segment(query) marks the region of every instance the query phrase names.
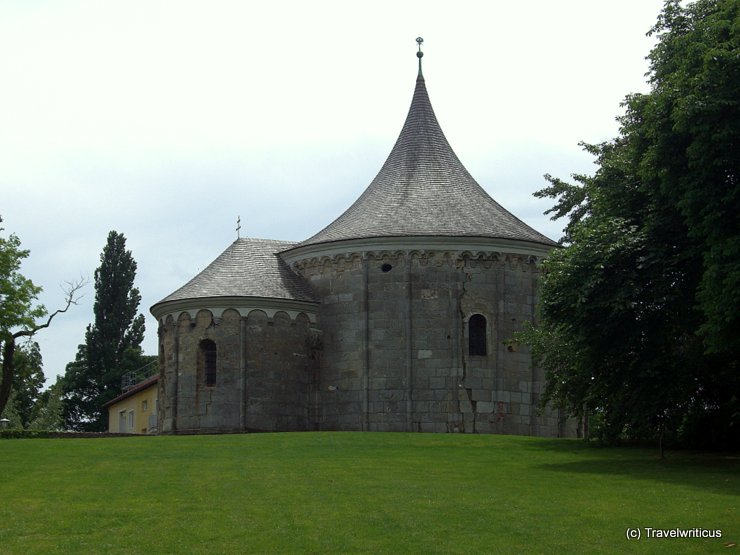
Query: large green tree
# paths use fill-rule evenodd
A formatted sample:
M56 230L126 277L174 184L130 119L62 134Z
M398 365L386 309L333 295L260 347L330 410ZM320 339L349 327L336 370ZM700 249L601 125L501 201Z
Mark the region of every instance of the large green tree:
M64 409L66 425L74 429L93 431L103 431L107 429L107 412L102 408L105 403L121 393L121 377L127 372L143 366L149 359L142 354L141 345L145 332L144 315L137 314L141 296L134 284L137 266L130 251L126 249L126 240L123 235L111 230L100 258L101 265L95 271L94 323L88 326L85 336L85 343L79 346L75 361L67 365L64 380Z
M652 32L658 43L649 56L651 93L627 96L619 136L612 141L584 147L595 156L598 168L593 176L574 175L575 185L546 175L550 184L536 195L556 199L552 217L568 217L562 246L544 264L538 324L523 335L547 373L547 388L543 399L565 408L574 416L596 415L601 437L611 442L622 436L646 438L669 433L694 444L728 445L739 437L740 423L738 368L740 345L740 192L738 165L740 146L740 84L739 3L735 0L700 0L687 6L672 0L665 5Z
M79 290L84 286L84 282L70 283L66 289L65 307L49 314L43 305L35 304L42 289L20 273L20 267L23 260L29 256L29 251L20 247L20 241L16 235L12 234L7 237L0 236L0 338L2 365L2 374L0 378L0 414L2 414L10 398L16 373L15 363L24 358L16 353L17 341L23 338L29 339L42 329L49 327L52 321L58 314L66 312L76 301Z

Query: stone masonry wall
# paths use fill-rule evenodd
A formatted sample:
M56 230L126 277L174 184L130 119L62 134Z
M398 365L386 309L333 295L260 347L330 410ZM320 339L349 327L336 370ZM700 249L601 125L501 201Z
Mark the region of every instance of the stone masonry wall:
M319 408L316 426L321 429L355 430L508 433L551 436L575 434L572 425L566 429L557 414L547 410L541 417L534 414L544 379L541 371L532 368L530 354L511 340L525 320L533 321L537 270L535 262L524 256L485 253L412 251L357 254L307 261L295 266L322 299L318 320L323 333L323 348L318 385ZM486 356L471 356L468 352L468 320L475 313L487 318Z
M318 330L303 313L293 317L278 311L271 317L261 310L227 310L217 318L207 309L168 317L160 325L160 385L159 428L162 433L307 430L312 429L526 434L548 436L575 436L575 424L552 411L535 414L544 385L543 371L532 366L530 352L513 341L514 333L535 316L537 265L531 257L493 252L442 251L379 251L303 261L295 266L319 295ZM217 351L216 385L207 385L198 352L202 340L214 341ZM485 354L473 355L469 353L470 319L475 314L486 318Z
M315 333L305 315L300 314L293 320L284 312L278 312L270 319L263 311L255 310L242 317L237 310L226 310L221 317L215 319L209 310L199 310L193 320L187 312L181 313L176 321L170 316L160 327L160 385L159 428L162 433L218 432L255 430L268 431L303 430L309 426L308 401L314 362L310 348L310 339ZM204 340L211 340L217 345L216 385L206 385L204 368L198 364L200 343Z
M247 366L246 417L248 429L264 431L296 431L309 429L308 407L310 386L312 381L314 360L310 351L311 330L308 318L300 314L294 321L284 312L279 312L270 320L263 311L251 311L246 321L246 360Z

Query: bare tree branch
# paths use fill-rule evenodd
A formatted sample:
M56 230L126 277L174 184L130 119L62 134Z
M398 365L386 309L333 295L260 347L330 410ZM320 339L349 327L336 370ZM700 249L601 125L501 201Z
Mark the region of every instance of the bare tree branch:
M49 327L53 319L59 314L67 312L71 306L76 305L83 296L79 292L87 285L88 280L81 278L74 282L65 281L65 287L61 287L65 293L65 305L63 309L58 309L49 315L45 323L36 325L29 329L21 330L12 334L12 338L16 339L20 337L30 337L40 330Z

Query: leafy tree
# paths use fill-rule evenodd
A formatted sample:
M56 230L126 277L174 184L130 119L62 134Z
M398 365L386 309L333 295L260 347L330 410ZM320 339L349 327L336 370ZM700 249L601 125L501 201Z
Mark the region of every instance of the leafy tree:
M26 344L21 344L15 352L15 364L16 372L13 386L8 403L2 416L10 420L10 427L51 431L57 431L62 429L62 407L60 383L60 378L48 389L41 391L45 379L41 370L42 362L38 344L34 342Z
M14 354L14 361L15 373L12 388L12 402L20 420L20 426L27 429L34 418L39 407L38 403L45 379L42 368L43 364L38 342L32 342L19 345Z
M0 341L2 356L2 377L0 383L0 415L4 411L10 397L15 375L16 343L19 338L30 338L40 330L48 327L56 316L67 311L71 305L76 304L78 291L84 286L84 282L69 283L65 291L65 307L49 314L43 305L34 304L42 289L20 273L21 262L30 255L28 250L21 249L20 241L16 235L12 234L7 238L0 236ZM45 323L39 321L46 317Z
M734 0L700 0L684 7L677 1L668 1L651 32L657 34L658 43L649 56L651 93L629 95L625 101L619 137L609 142L584 147L596 157L598 169L593 176L574 175L575 185L546 175L550 185L536 195L556 199L552 218L569 217L562 245L544 264L539 325L522 334L548 374L543 402L551 401L578 417L596 413L602 425L598 433L609 442L621 437L653 437L671 433L688 442L728 446L740 437L738 358L740 347L740 190L738 175L740 124L740 91L739 4Z
M94 323L88 326L85 337L85 344L79 346L75 360L67 365L64 380L64 410L66 424L72 428L90 431L103 431L107 429L107 413L103 408L104 404L121 393L121 378L124 373L144 365L148 359L143 356L140 346L143 340L145 327L143 314L137 314L141 296L134 284L137 265L130 252L125 248L126 240L123 235L111 230L100 258L101 264L95 272L95 284Z
M650 101L643 108L644 126L652 140L645 153L651 164L644 169L654 181L661 195L673 198L686 224L689 235L702 247L703 269L697 297L705 319L699 330L708 349L713 352L737 352L740 348L740 195L740 54L740 4L729 0L704 1L682 8L678 2L668 3L653 32L660 33L660 42L650 55L653 91Z
M63 402L62 397L63 393L62 384L63 378L60 376L51 386L40 394L36 407L34 418L30 423L28 427L31 429L53 431L58 431L63 429Z

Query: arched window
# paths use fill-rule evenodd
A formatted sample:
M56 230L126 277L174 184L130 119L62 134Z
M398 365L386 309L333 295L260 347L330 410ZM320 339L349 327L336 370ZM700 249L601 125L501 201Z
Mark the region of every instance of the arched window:
M204 377L205 386L216 386L217 364L217 351L216 344L211 340L205 339L200 342L199 347L199 366L203 373Z
M487 356L487 325L486 318L479 314L475 314L470 317L468 324L469 342L469 356Z

